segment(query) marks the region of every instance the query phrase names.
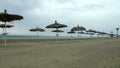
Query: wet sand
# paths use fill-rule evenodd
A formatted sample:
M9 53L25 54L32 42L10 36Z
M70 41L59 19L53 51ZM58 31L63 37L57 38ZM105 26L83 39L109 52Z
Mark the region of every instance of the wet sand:
M120 38L106 38L102 39L83 39L79 40L77 39L71 40L73 39L67 40L58 40L60 41L52 40L8 40L8 42L7 46L4 46L4 44L2 40L0 40L0 68L120 68Z

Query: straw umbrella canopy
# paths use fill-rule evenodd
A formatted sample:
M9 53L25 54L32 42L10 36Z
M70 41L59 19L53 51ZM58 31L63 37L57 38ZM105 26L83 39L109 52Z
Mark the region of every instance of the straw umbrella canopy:
M44 32L45 30L41 28L38 28L38 25L36 28L32 29L31 29L28 31L37 32L37 38L38 36L38 32Z
M100 36L108 35L110 34L103 32L96 31L98 32L95 32L99 35L97 36L102 35Z
M66 33L71 34L76 33L73 31L70 31Z
M19 20L23 19L23 17L19 15L15 14L8 14L6 9L5 11L4 9L4 13L0 13L0 21L5 22L10 22L15 20Z
M7 29L8 28L15 27L13 25L9 25L5 24L7 25L3 24L0 24L1 29L2 28L5 28L5 25Z
M76 33L74 31L70 31L66 33L71 34L71 38L72 38L72 34Z
M101 32L100 31L96 31L98 38L101 34Z
M13 25L9 25L5 24L7 25L3 24L0 24L0 28L2 28L3 30L3 35L8 33L4 33L4 31L5 25L7 29L8 28L15 27Z
M89 32L92 33L90 32L95 33L97 32L94 30L89 29L89 30L85 32Z
M97 31L89 29L90 30L85 31L90 35L95 35L93 34L98 32Z
M58 23L57 22L56 20L54 24L51 24L46 27L47 28L57 28L55 29L67 27L67 25Z
M78 31L78 37L79 35L79 31L81 31L81 32L86 30L86 28L78 25L78 26L72 28L71 30L74 31Z
M74 27L70 30L75 31L81 31L81 32L85 30L86 30L86 28L78 25L77 27Z
M5 11L4 9L4 13L0 13L0 21L4 22L5 24L5 29L4 27L5 31L4 33L6 33L6 22L11 22L12 21L24 19L22 18L24 17L16 14L8 14L6 9ZM6 45L6 34L5 36L5 47Z
M109 33L102 32L98 33L102 35L107 35Z
M80 34L87 34L84 32L77 32Z
M52 30L52 32L56 32L60 33L61 32L65 32L61 30Z
M56 35L58 40L58 35L59 31L61 31L57 29L62 28L64 28L68 26L64 24L57 23L56 19L55 22L56 23L51 24L45 27L48 28L55 28L56 30L55 31L57 34ZM53 32L55 30L51 31Z
M59 30L53 30L50 32L56 32L57 34L56 33L57 40L58 42L58 35L59 37L58 33L63 32L65 31Z
M93 36L91 35L95 35L93 34L97 32L94 30L88 29L90 30L86 30L86 34L90 35L91 38Z

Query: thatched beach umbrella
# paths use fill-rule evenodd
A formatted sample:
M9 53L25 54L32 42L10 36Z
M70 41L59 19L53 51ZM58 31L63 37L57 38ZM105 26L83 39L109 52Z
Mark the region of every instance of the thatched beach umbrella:
M70 31L66 33L71 34L76 33L73 31Z
M71 34L71 38L72 38L72 34L76 33L74 31L70 31L66 33Z
M5 32L3 33L6 33L6 23L9 22L17 20L19 20L23 19L23 16L22 16L15 14L8 14L6 9L5 11L4 9L4 13L0 13L0 21L4 22L5 24ZM6 34L5 36L5 47L6 45Z
M63 24L57 23L57 21L54 22L56 23L48 25L46 28L57 28L55 29L62 28L66 27L68 26Z
M78 34L87 34L84 32L78 32Z
M94 35L96 35L94 34L98 32L96 30L88 29L90 30L86 30L87 34L92 35L90 36L91 38L93 34Z
M67 27L67 25L63 24L57 23L56 19L54 24L49 24L51 25L46 26L46 28L56 28L56 30L55 30L57 34L56 33L57 39L58 41L58 34L60 30L57 29Z
M86 31L89 35L93 35L97 32L94 30L93 30L90 29Z
M52 32L56 32L60 33L61 32L65 32L61 30L52 30Z
M78 37L79 35L79 31L81 31L81 32L86 30L86 28L78 25L78 26L72 28L71 30L74 31L78 31Z
M104 36L108 36L108 33L104 32L102 32L103 37Z
M96 31L94 30L88 29L90 30L88 30L85 32L92 33L96 33Z
M6 9L5 11L4 9L4 13L0 13L0 21L7 23L5 22L10 22L15 20L19 20L23 19L23 17L19 15L15 14L8 14Z
M96 31L97 35L98 38L100 36L102 32L98 31Z
M7 25L3 24L0 24L0 28L2 28L3 30L3 35L7 34L8 33L4 33L4 31L5 25L7 29L8 28L15 27L13 25L9 25L5 24Z
M99 35L103 36L107 35L108 37L109 34L105 32L101 32L97 31L96 33L97 33L99 37Z
M2 28L5 28L5 25L7 29L8 28L15 27L13 25L9 25L5 24L7 25L3 24L0 24L1 29Z
M37 32L37 38L38 36L38 32L44 32L45 30L41 28L38 28L38 25L36 28L32 29L31 29L28 31Z
M58 33L65 32L61 30L53 30L50 32L56 32L57 34L56 33L57 40L58 42L58 37L59 37Z

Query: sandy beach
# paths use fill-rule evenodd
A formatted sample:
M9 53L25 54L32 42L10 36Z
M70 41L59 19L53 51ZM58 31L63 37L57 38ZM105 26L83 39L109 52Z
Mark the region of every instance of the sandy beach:
M67 40L59 40L58 42L55 40L9 40L7 41L8 43L6 47L5 46L1 39L0 42L0 68L120 68L120 38L106 38L102 39L81 39L81 40L76 39L72 40L73 39Z

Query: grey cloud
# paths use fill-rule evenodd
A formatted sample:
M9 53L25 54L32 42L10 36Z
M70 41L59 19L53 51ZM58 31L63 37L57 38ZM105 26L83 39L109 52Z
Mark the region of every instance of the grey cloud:
M104 8L104 6L99 4L89 4L91 5L86 5L82 7L89 10L92 9L99 9Z
M88 29L93 29L110 32L112 29L113 31L115 27L120 27L120 23L119 25L120 19L119 21L120 13L119 15L120 8L117 6L120 6L117 0L112 3L113 0L107 1L109 0L105 0L105 2L101 4L102 3L98 3L86 4L80 5L83 3L80 3L76 0L11 0L1 0L0 3L0 12L1 12L5 9L6 9L11 13L17 13L24 16L24 19L18 22L19 21L15 21L15 27L11 29L15 32L19 31L21 31L17 33L23 32L27 34L34 34L28 31L28 30L37 26L38 25L39 27L44 28L49 24L54 23L54 20L56 20L61 23L68 25L69 27L62 30L65 30L65 32L69 31L69 29L79 24L80 25L86 27ZM45 32L45 34L50 34L50 30L49 29L45 29L49 32ZM100 1L102 0L97 0ZM62 33L65 34L67 33ZM53 34L52 32L51 34ZM113 6L110 6L111 5ZM95 10L97 11L94 11Z

